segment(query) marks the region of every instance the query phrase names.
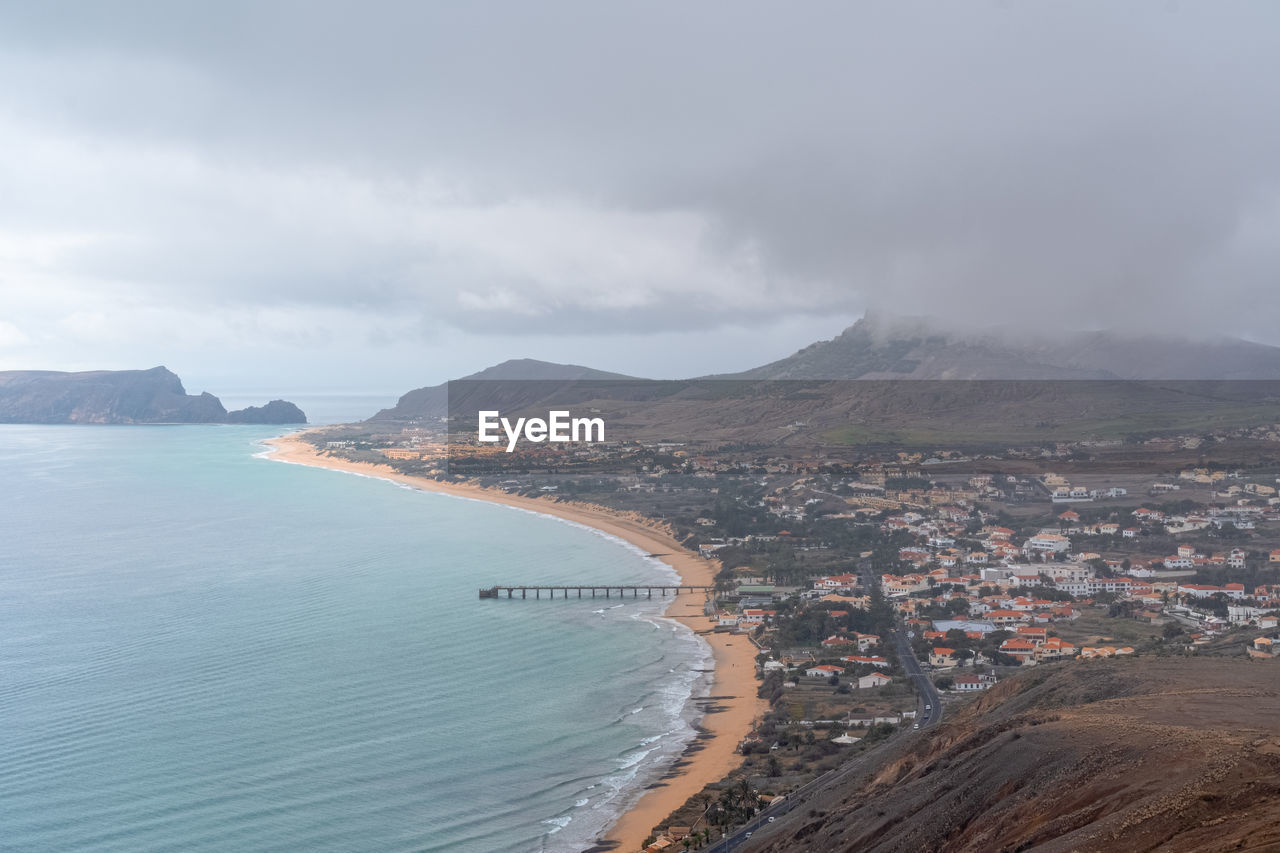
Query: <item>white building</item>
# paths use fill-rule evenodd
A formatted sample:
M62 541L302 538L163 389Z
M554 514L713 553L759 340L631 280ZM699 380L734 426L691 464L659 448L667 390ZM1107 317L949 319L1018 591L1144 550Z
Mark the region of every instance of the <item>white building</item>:
M1026 543L1026 549L1033 551L1052 553L1059 553L1066 552L1070 546L1069 538L1060 534L1048 533L1041 533L1028 539Z

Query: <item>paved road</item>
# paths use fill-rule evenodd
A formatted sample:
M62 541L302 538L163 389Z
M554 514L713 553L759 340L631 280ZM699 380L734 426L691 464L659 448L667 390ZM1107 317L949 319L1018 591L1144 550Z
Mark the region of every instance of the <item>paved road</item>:
M922 729L940 722L942 715L942 707L937 689L927 674L922 671L921 666L914 654L905 630L900 624L894 627L893 638L900 661L909 678L914 682L921 701L918 707L917 721Z
M845 776L853 767L843 766L834 769L790 793L782 802L771 805L745 825L735 830L733 834L705 849L704 853L729 853L746 844L753 836L779 817L806 803L808 794ZM922 730L935 725L942 720L942 707L938 691L915 656L903 626L899 623L893 629L890 641L894 643L902 666L916 686L919 697L917 720ZM859 573L864 589L868 589L879 581L866 561L859 565Z

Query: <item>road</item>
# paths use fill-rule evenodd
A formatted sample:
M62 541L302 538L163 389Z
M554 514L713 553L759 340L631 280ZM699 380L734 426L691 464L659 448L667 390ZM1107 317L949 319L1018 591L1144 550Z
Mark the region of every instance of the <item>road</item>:
M852 769L849 765L834 769L788 794L785 800L771 805L731 835L705 849L704 853L730 853L747 843L753 835L781 816L806 803L808 794L838 780ZM917 721L922 730L936 725L942 720L942 706L938 692L932 681L923 670L912 649L904 628L899 622L893 629L891 636L903 668L916 687L918 696ZM879 582L868 563L864 560L858 571L864 590Z
M924 672L911 647L910 640L902 624L897 622L890 636L897 652L901 664L907 675L915 685L919 700L917 711L917 722L922 729L937 724L942 719L942 707L938 691L929 676ZM859 565L859 575L864 589L869 589L880 582L866 560Z
M918 710L917 722L922 729L940 722L942 715L942 707L938 691L929 676L921 670L921 666L914 654L906 632L900 624L893 629L893 638L900 662L907 675L914 683L920 699Z

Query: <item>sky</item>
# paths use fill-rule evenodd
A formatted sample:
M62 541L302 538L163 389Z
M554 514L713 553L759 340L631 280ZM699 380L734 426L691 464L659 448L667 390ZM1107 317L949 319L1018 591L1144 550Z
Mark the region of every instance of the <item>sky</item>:
M867 312L934 316L942 328L1111 329L1280 340L1280 6L1270 2L746 2L331 2L327 0L0 2L0 370L171 367L193 391L276 390L397 392L468 373L509 358L540 357L655 378L748 369L835 334Z

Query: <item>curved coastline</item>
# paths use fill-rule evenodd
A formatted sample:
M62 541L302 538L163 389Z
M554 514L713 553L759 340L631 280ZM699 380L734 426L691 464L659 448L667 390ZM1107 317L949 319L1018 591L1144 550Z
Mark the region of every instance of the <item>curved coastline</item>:
M660 780L651 784L601 836L593 850L638 851L653 828L707 784L718 780L739 764L735 746L749 734L764 705L756 696L755 648L745 636L711 633L712 623L703 612L703 599L697 595L672 598L663 616L686 626L710 646L715 667L709 697L689 700L706 702L706 711L698 721L699 735ZM423 490L494 503L557 518L618 539L664 563L687 584L713 584L717 566L681 546L662 525L634 513L622 513L598 505L515 496L469 484L448 484L397 472L389 466L356 462L325 456L293 433L266 440L271 460L342 471L392 481Z

